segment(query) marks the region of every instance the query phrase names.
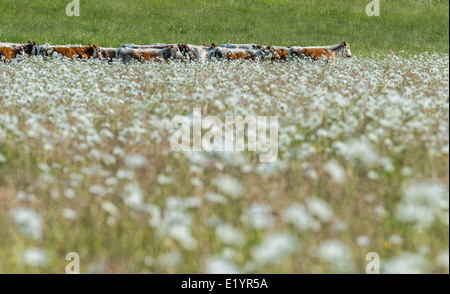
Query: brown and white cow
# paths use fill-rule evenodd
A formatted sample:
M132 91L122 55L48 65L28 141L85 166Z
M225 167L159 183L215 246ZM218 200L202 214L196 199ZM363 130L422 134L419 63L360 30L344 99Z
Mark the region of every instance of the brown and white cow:
M29 41L25 44L7 43L0 43L0 60L2 57L4 58L9 62L14 58L18 56L26 56L37 55L37 51L39 46L36 42L32 41Z
M288 61L288 59L289 47L271 46L270 45L265 48L269 51L269 52L271 55L271 61Z
M186 55L186 44L171 44L159 43L155 43L151 45L141 45L129 44L125 44L121 45L121 48L136 49L143 49L141 50L150 49L165 49L170 47L171 46L178 46L178 47L180 51L183 55Z
M98 48L91 57L102 60L105 59L109 61L107 62L112 62L116 57L117 48L110 48L98 47Z
M81 58L88 59L95 54L98 54L99 49L98 45L94 44L95 45L89 44L88 46L78 45L60 45L52 46L47 44L46 46L41 46L40 50L43 55L48 56L56 57L57 56L63 56L71 59L76 56L81 59Z
M148 49L133 49L125 47L119 48L116 53L117 58L121 60L123 63L127 63L132 59L140 61L144 60L145 61L149 61L153 60L158 61L167 61L171 59L184 59L184 57L180 51L179 47L175 45L169 45L169 47L161 49L156 49L152 48Z
M331 60L334 62L341 57L353 57L350 49L350 45L346 42L341 42L343 43L331 46L317 47L291 47L288 54L290 58L299 58L303 59L305 58L309 58L315 61L322 59L325 59L327 62Z
M246 60L260 61L266 59L267 57L271 58L271 55L265 46L259 49L233 49L222 47L216 47L211 54L210 59L225 60L231 60L229 61L241 59Z
M256 50L248 49L240 49L221 47L219 46L214 49L211 55L211 59L214 58L218 60L227 60L231 61L240 59L247 60L251 60L256 61L257 59L256 54L255 56Z
M6 63L12 62L10 61L18 56L25 56L26 54L25 50L25 46L24 44L10 43L0 43L0 59L5 59Z

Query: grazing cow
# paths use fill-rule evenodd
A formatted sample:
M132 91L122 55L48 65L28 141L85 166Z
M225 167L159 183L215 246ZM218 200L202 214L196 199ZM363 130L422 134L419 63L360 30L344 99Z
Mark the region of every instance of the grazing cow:
M37 55L37 49L39 46L36 42L32 41L28 41L26 44L4 43L0 43L0 60L2 57L6 59L8 63L14 58L18 56L26 56Z
M4 60L3 59L8 63L20 53L20 49L19 51L16 47L9 46L3 45L5 44L0 43L0 60Z
M235 60L239 59L248 60L258 61L263 60L270 56L270 52L264 47L258 50L254 49L231 49L223 47L216 47L212 52L210 58L214 58L218 60Z
M22 44L10 43L0 43L0 59L5 59L7 63L10 63L12 59L19 55L24 56L26 55L25 49L26 45Z
M99 59L108 59L108 62L112 62L112 60L116 58L116 54L117 48L107 48L99 47L98 50L95 51L93 57Z
M149 61L153 60L158 61L163 61L163 60L167 61L170 59L185 59L177 45L169 45L169 47L161 49L133 49L125 47L119 48L116 53L117 58L121 60L124 63L128 63L132 59L141 61L142 60Z
M218 47L221 47L231 49L250 49L257 50L262 48L263 47L262 45L254 44L223 44Z
M28 41L26 45L25 43L23 46L24 55L29 56L33 55L37 55L37 48L39 47L38 43L37 43L33 41Z
M128 44L124 44L120 47L122 48L135 49L165 49L171 46L178 46L178 47L183 55L183 56L187 56L187 50L184 46L187 44L169 44L159 43L155 43L151 45L142 45Z
M47 45L41 47L42 54L48 56L58 56L60 55L72 59L76 54L80 59L83 58L88 59L95 54L98 54L99 49L98 45L94 44L94 45L90 44L87 46L77 45L51 46L47 44Z
M219 46L214 49L212 53L210 58L215 58L218 60L235 60L239 59L250 60L254 60L254 62L257 58L255 54L257 50L245 49L232 49L224 47Z
M327 63L330 59L334 62L341 57L352 57L352 53L351 53L349 44L346 42L341 42L343 43L331 46L319 47L291 47L288 54L290 58L298 57L299 58L310 58L315 61L319 60L326 57Z
M207 54L207 58L208 60L211 59L212 54L214 50L217 46L215 43L210 44L212 45L204 44L203 43L203 47L206 48Z
M193 53L191 53L187 44L177 44L177 46L179 49L181 53L184 57L185 58L190 59L194 59Z
M266 49L268 50L271 55L271 61L287 61L288 59L289 47L270 46L269 44Z
M182 54L187 58L191 60L194 60L202 62L209 58L210 55L215 46L214 47L214 42L213 45L211 45L203 44L203 46L199 46L188 44L179 44L178 47L179 47Z

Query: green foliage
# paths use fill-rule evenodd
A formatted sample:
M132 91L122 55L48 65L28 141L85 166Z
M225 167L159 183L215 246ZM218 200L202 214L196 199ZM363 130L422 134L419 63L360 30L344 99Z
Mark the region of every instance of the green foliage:
M40 43L67 44L78 44L97 43L102 46L119 46L125 43L150 44L155 42L200 44L213 42L220 43L253 43L283 45L287 46L294 44L302 46L317 45L331 45L345 41L350 43L355 54L364 55L380 52L387 53L391 50L404 50L411 53L422 52L449 52L449 26L448 1L436 1L426 4L415 4L408 0L384 1L380 2L380 17L368 17L365 11L369 0L341 0L337 1L321 0L284 0L244 1L226 0L221 1L199 0L182 1L167 0L80 0L80 17L68 17L65 12L69 0L46 1L42 0L2 0L0 11L0 42L25 42L32 39Z

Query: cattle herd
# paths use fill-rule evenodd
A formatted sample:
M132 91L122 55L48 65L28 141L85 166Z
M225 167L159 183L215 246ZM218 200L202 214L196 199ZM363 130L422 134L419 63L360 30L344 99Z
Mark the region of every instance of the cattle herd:
M8 63L13 59L19 56L25 56L40 55L52 57L63 56L69 58L76 58L87 59L92 58L106 60L110 62L116 59L126 63L132 60L145 61L167 61L172 59L201 61L210 60L238 60L236 59L259 61L265 60L276 61L287 61L296 58L309 58L316 61L322 59L328 61L335 61L341 57L352 57L349 44L345 42L331 46L302 47L292 45L288 47L272 46L268 46L253 44L228 44L216 45L215 43L209 44L204 44L200 46L187 44L166 44L156 43L152 45L145 45L125 44L118 48L107 48L90 44L86 46L80 45L40 45L35 42L29 41L25 44L9 43L0 43L0 59Z

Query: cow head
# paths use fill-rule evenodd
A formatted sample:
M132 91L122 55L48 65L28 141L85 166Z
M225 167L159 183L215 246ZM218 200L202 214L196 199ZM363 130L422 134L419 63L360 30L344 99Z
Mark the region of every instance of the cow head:
M32 43L33 47L31 51L31 55L38 55L40 54L40 50L41 46L38 46L40 45L36 42L32 41Z
M270 45L266 47L267 52L268 50L268 55L269 53L272 57L273 58L277 58L278 60L279 56L279 55L277 51L273 46Z
M16 55L26 56L25 49L26 51L26 45L13 45L12 48Z
M102 51L100 47L96 44L92 45L91 45L93 52L91 56L94 58L101 59L103 59Z
M38 46L39 48L37 55L41 54L45 56L52 56L53 52L54 52L54 48L48 43L46 43L46 44L42 46Z
M28 56L32 55L36 55L36 46L38 46L36 42L28 41L27 44L23 45L23 55L28 55Z
M165 50L168 50L168 56L169 58L178 59L184 59L184 56L180 50L180 48L176 45L171 45Z
M269 45L270 46L263 47L257 51L256 56L261 59L273 59L273 58L277 59L279 58L279 54L277 53L276 49Z
M178 44L178 47L182 55L187 58L191 58L192 56L191 51L188 45L186 44Z
M352 54L350 49L350 45L346 42L342 42L342 48L341 55L345 57L352 57Z
M89 43L87 47L84 51L83 54L86 59L88 59L92 56L94 56L94 58L99 58L97 57L101 56L101 51L100 47L96 44L91 44Z

